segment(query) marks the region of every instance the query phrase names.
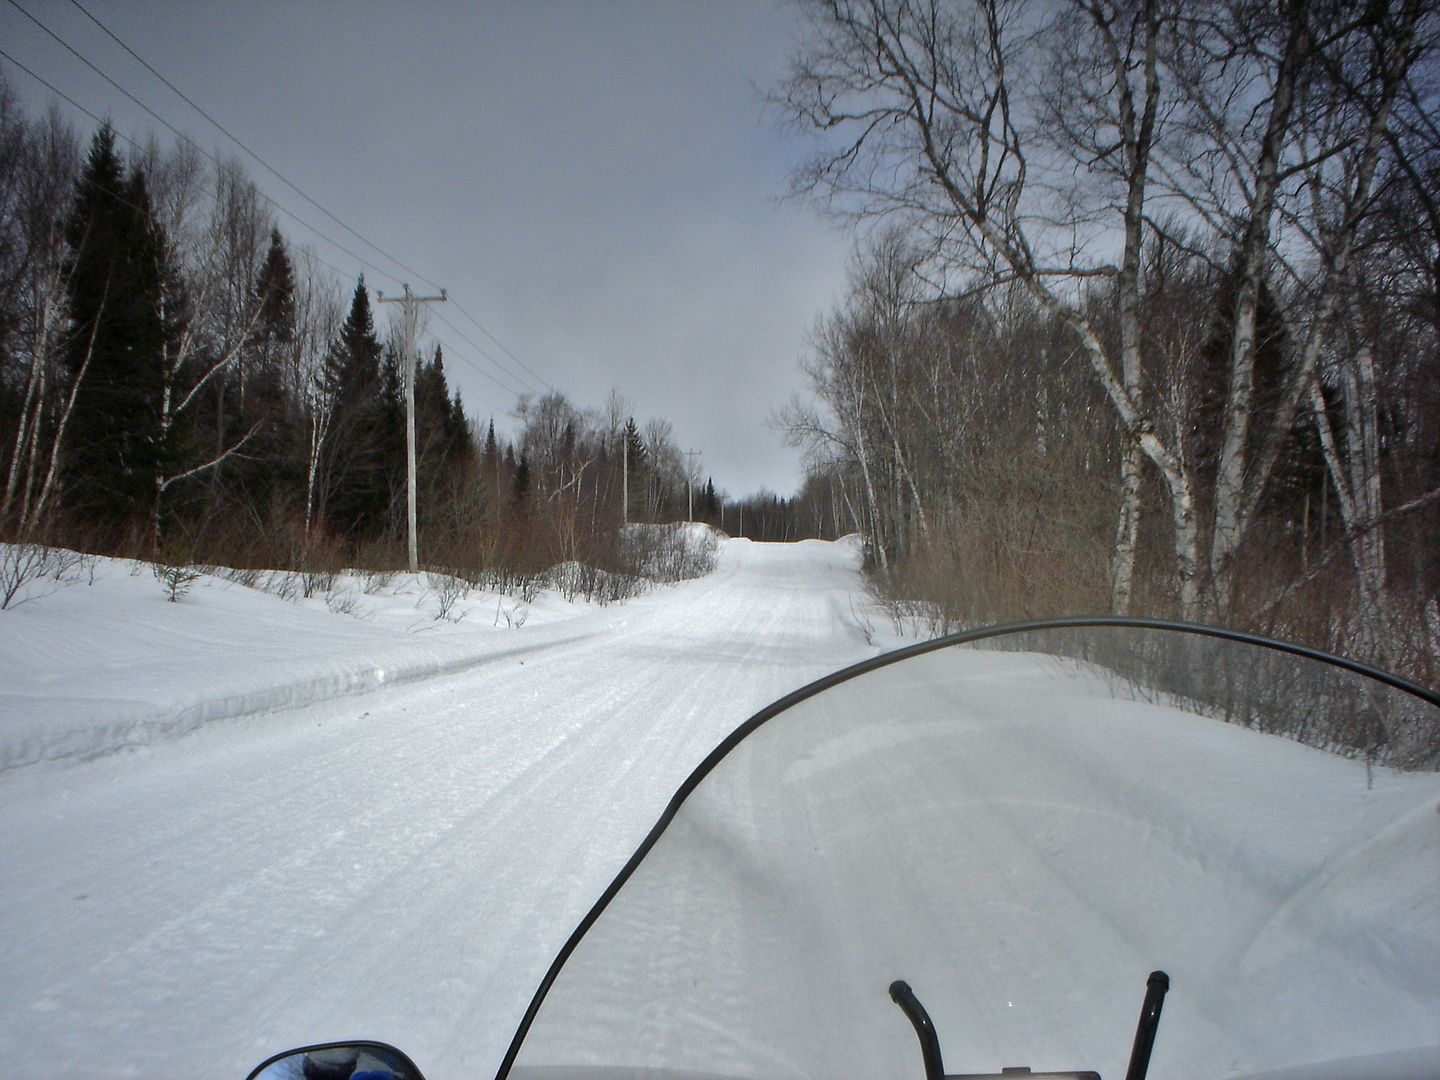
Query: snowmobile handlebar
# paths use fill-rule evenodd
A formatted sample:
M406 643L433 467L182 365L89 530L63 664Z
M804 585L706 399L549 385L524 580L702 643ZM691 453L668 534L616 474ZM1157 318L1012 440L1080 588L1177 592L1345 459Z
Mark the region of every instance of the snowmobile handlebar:
M889 994L910 1021L921 1044L926 1080L1076 1080L1102 1080L1094 1071L1032 1072L1028 1066L1007 1067L996 1073L946 1074L938 1036L933 1021L909 985L903 979L890 983ZM1150 973L1125 1080L1145 1080L1165 995L1169 988L1169 977L1163 970Z

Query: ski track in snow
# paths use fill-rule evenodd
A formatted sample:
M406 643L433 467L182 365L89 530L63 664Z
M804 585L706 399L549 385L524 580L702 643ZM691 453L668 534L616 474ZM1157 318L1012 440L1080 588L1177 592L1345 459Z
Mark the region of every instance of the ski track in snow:
M256 1061L284 1047L328 1039L377 1038L401 1045L433 1080L489 1079L550 959L648 830L680 782L720 739L757 709L815 678L880 651L854 614L865 606L851 544L762 545L728 540L715 574L609 608L570 610L515 631L401 633L220 585L164 610L168 639L147 622L128 630L151 651L178 632L190 649L146 660L97 638L91 665L66 651L65 604L84 614L85 591L58 591L1 628L39 627L31 638L1 637L0 700L0 801L6 837L0 876L0 1061L19 1076L243 1076ZM979 725L1004 723L1005 735L968 783L980 809L966 839L981 864L1045 887L975 913L958 948L977 963L934 975L956 981L959 1005L936 1019L982 1064L997 1033L1063 1047L1071 1032L1104 1030L1124 1044L1133 1028L1140 984L1119 1000L1076 985L1072 1015L1031 1016L1009 1006L1049 964L1088 970L1097 952L1120 983L1148 961L1164 928L1123 925L1086 895L1125 861L1125 848L1152 850L1196 889L1195 911L1227 903L1236 951L1187 959L1198 969L1241 972L1307 940L1290 922L1289 903L1329 888L1359 904L1355 923L1320 928L1344 955L1375 956L1399 1002L1436 998L1440 947L1440 779L1379 773L1375 793L1365 792L1362 767L1314 752L1278 755L1325 781L1342 773L1356 782L1311 816L1273 820L1284 800L1243 813L1262 765L1195 778L1128 732L1133 759L1117 760L1108 715L1146 707L1116 703L1063 747L1007 712L1006 667L1031 661L1002 654L980 657L967 699ZM1190 1003L1204 1029L1264 1042L1264 1027L1209 1001ZM121 584L134 598L103 612L106 634L122 636L155 583ZM1165 728L1164 741L1194 739L1195 761L1214 756L1215 728L1202 721ZM864 951L865 926L816 927L813 939ZM1098 792L1115 808L1113 822L1066 816ZM1386 922L1408 924L1408 939L1369 933ZM230 633L251 644L245 658L225 657ZM1385 955L1393 939L1412 942L1412 956ZM1224 1058L1178 1076L1224 1073ZM902 1025L889 1024L886 1038L912 1039ZM1230 728L1218 738L1264 738Z

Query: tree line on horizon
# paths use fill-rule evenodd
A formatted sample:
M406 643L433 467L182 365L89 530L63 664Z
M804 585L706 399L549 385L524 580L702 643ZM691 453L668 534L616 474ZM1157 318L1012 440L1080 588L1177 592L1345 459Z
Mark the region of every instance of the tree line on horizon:
M397 332L381 335L363 275L346 294L311 252L288 244L261 195L237 164L208 165L189 148L149 145L124 156L108 124L95 131L87 149L56 113L29 119L0 85L0 532L0 540L57 544L103 554L276 569L342 565L376 569L403 565L405 514L404 362ZM448 377L441 345L414 359L419 537L426 564L532 575L560 562L588 560L618 567L627 554L619 532L625 522L660 522L685 516L693 483L667 421L636 424L627 401L616 392L603 410L582 411L556 390L518 401L519 434L510 440L474 423ZM699 516L720 517L713 480L697 490Z

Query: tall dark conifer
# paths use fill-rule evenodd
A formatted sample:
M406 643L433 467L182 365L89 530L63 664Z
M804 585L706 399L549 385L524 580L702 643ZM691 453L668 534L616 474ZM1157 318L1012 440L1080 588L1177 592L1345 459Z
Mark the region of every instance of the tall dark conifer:
M445 424L447 444L447 462L453 468L473 468L476 462L476 449L459 390L457 390L450 402Z
M625 446L626 462L633 476L638 474L638 470L644 465L646 454L646 447L635 420L632 416L627 422L622 432L622 436Z
M241 419L241 431L256 430L246 446L245 458L233 471L246 504L264 518L288 488L298 494L303 483L301 433L293 393L298 377L295 361L297 326L294 271L279 229L272 229L267 255L254 284L253 301L256 306L254 323L246 342L245 357L247 389Z
M1234 262L1219 278L1210 335L1202 347L1199 372L1199 404L1192 418L1192 438L1202 499L1208 505L1212 499L1223 438L1223 404L1228 395L1238 278ZM1302 411L1293 425L1266 489L1265 504L1269 513L1296 525L1307 515L1306 501L1314 505L1308 513L1315 528L1325 480L1323 458L1311 417ZM1270 286L1262 280L1257 303L1252 416L1265 419L1272 415L1281 395L1291 344L1288 340L1278 302ZM1252 423L1246 459L1254 461L1265 428L1263 423Z
M278 229L272 229L266 258L257 276L254 288L254 301L258 307L254 325L247 342L251 371L282 384L287 377L288 362L294 345L297 327L294 271L283 238Z
M170 335L165 307L169 273L165 241L152 217L144 176L138 169L125 176L111 127L104 125L94 137L66 225L68 297L71 333L67 359L72 379L79 377L78 391L66 435L67 507L87 525L114 536L128 524L144 521L155 504L155 477L166 470L173 455L161 430L161 411L165 380L165 353Z
M437 343L430 363L420 365L416 381L416 412L417 442L422 471L433 481L437 479L449 457L449 436L448 422L450 411L449 392L444 369L442 348Z
M326 360L323 376L333 411L322 464L321 513L329 528L353 538L377 533L382 525L390 495L385 445L386 408L383 399L381 360L382 350L375 332L372 310L362 275L357 284L350 309Z

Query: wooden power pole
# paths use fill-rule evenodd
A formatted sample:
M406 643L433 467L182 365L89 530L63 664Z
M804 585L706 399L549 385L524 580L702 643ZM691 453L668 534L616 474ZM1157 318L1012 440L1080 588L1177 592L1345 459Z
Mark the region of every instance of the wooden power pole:
M682 451L687 459L686 471L687 489L687 521L693 522L695 518L693 510L693 497L696 475L694 469L694 459L701 452L693 449Z
M417 484L415 406L415 385L417 361L415 339L420 304L446 301L446 290L442 289L439 296L419 297L412 293L408 284L403 284L403 297L389 298L377 292L379 303L401 303L404 319L404 382L406 410L408 545L408 568L412 573L418 571L417 514Z

